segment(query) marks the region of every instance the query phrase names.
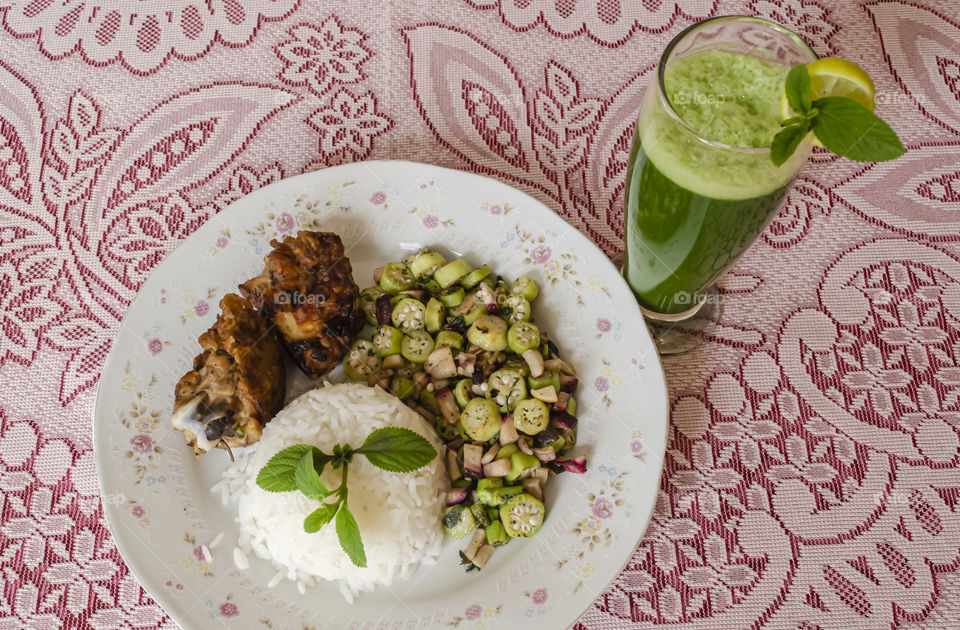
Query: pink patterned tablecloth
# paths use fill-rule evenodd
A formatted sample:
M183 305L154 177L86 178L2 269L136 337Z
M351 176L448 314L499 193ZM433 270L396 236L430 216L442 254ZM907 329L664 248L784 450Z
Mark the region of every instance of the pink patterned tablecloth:
M667 460L653 523L624 571L575 626L579 630L667 626L690 628L943 628L960 626L960 440L960 9L955 0L813 2L809 0L467 0L390 2L268 0L0 0L0 450L0 567L3 573L0 628L147 628L175 626L124 567L103 519L90 444L96 380L126 307L154 265L207 218L255 188L304 171L366 158L419 160L491 175L534 194L618 259L623 246L622 186L633 123L649 73L669 38L697 19L720 14L757 14L782 23L802 34L821 55L841 55L863 64L877 83L878 111L897 129L910 151L895 162L865 166L819 154L809 163L774 223L725 280L723 323L698 351L665 361L672 411Z

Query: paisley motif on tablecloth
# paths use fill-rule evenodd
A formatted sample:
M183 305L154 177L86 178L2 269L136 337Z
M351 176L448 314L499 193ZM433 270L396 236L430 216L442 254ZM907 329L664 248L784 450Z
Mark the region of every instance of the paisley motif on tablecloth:
M493 172L551 197L565 217L583 230L609 254L622 249L622 188L635 121L646 78L646 70L637 74L607 101L582 93L580 83L574 73L553 59L544 68L543 87L525 85L510 60L468 32L436 25L425 25L403 30L412 66L411 84L422 116L439 141L479 172Z
M934 602L936 576L960 560L960 518L955 509L960 483L955 471L960 457L960 352L954 340L960 335L960 262L938 250L904 240L880 240L846 252L827 272L820 287L820 306L798 310L785 323L773 354L764 348L749 353L736 370L713 373L702 393L682 393L674 402L661 499L648 534L624 573L584 618L585 629L614 619L657 622L694 621L697 628L746 627L767 617L772 627L842 627L853 617L872 627L889 627L907 619L922 619Z
M161 102L127 130L105 126L100 106L82 91L73 93L65 119L48 120L32 86L8 68L0 65L0 134L8 150L7 178L0 188L0 300L4 300L4 325L0 330L0 365L10 359L29 366L43 342L66 355L66 366L61 379L59 397L63 405L94 383L112 342L112 332L137 288L156 263L209 215L191 205L183 191L212 177L232 159L263 121L298 99L294 94L268 86L225 84L186 91Z
M118 61L134 74L145 75L155 72L171 58L191 60L201 57L217 42L232 47L241 47L250 43L263 21L283 20L296 9L301 0L271 0L267 2L252 2L248 0L178 0L153 9L136 0L112 0L108 2L92 2L85 0L50 1L46 0L7 0L0 3L4 25L8 32L18 37L37 37L42 52L49 57L59 59L78 52L87 63L104 66Z
M957 82L960 74L960 21L956 15L951 19L936 10L904 2L883 0L867 3L864 7L871 17L890 70L905 93L925 115L951 134L950 140L956 141L954 134L960 135L960 87Z
M678 18L690 21L696 21L713 15L717 9L717 0L702 2L682 0L635 2L621 2L614 0L466 0L470 5L478 9L498 11L504 23L515 29L523 31L542 24L550 33L560 37L569 38L585 33L598 43L614 47L622 44L638 30L646 32L660 32L670 28Z

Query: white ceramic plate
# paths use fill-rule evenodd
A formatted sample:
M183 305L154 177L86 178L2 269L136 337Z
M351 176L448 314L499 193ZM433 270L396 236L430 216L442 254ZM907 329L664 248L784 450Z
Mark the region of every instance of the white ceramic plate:
M154 270L128 311L100 380L94 423L95 456L109 525L125 561L151 595L185 629L209 629L211 622L234 628L515 628L517 622L539 628L564 628L575 622L629 560L646 526L657 495L665 443L668 399L658 358L629 288L599 249L540 202L500 182L472 174L414 163L389 161L349 164L291 178L251 193L208 221ZM542 286L534 316L578 370L579 441L575 453L588 455L586 475L563 474L548 485L546 522L536 537L500 549L481 572L464 573L457 554L466 542L447 538L438 564L419 569L411 578L360 596L348 607L333 583L319 586L301 596L289 581L271 589L266 586L275 571L268 562L253 558L246 572L233 567L233 549L237 539L236 505L223 506L210 489L228 463L226 452L212 452L198 460L169 422L175 384L198 351L197 336L213 323L221 296L260 271L271 239L302 229L320 229L340 233L361 289L371 284L372 269L422 246L438 247L465 257L476 265L487 262L508 279L527 273ZM292 384L296 395L312 383L301 377ZM221 533L225 534L207 559L204 549ZM345 380L340 367L329 378Z

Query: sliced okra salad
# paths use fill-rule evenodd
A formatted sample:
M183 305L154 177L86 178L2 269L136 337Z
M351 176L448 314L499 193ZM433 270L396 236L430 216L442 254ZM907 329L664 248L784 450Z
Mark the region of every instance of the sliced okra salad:
M379 386L398 397L432 423L446 447L446 464L452 483L441 519L444 530L459 540L474 532L461 557L468 570L482 568L496 548L515 538L531 537L539 531L545 516L544 487L552 472L586 472L586 459L566 454L576 445L577 427L575 391L579 382L572 366L561 358L555 344L532 321L532 304L540 293L535 280L522 275L510 285L485 265L475 269L464 259L449 261L440 253L424 249L400 262L391 262L374 272L374 285L360 292L359 305L374 333L360 336L344 359L344 369L350 378Z

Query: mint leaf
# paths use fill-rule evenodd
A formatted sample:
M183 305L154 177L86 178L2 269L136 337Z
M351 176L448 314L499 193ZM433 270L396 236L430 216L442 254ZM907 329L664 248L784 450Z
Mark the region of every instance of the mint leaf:
M774 136L770 149L770 153L771 161L777 166L781 166L795 151L807 133L807 126L805 125L793 125L786 127Z
M317 449L312 449L303 454L296 467L294 473L294 478L297 488L308 498L320 501L331 493L320 478L319 472L316 470L314 452ZM320 464L322 470L323 463Z
M797 65L792 68L787 76L785 84L785 90L788 102L792 110L798 113L805 114L811 107L811 85L808 71L806 67L802 65Z
M304 525L304 531L307 533L314 533L318 531L326 524L331 521L337 512L339 506L338 502L333 504L324 504L305 518Z
M306 444L298 444L286 448L276 453L258 473L256 481L258 486L265 490L272 492L284 492L296 490L297 486L294 476L294 472L300 460L304 454L311 451L314 447Z
M360 448L356 449L355 453L365 455L369 462L380 468L392 472L406 473L416 470L426 465L436 457L436 451L429 441L410 429L398 427L386 427L374 431L369 434Z
M824 97L813 102L813 106L821 111L812 121L812 128L817 137L825 147L836 154L858 161L884 161L896 158L905 153L905 149L894 131L884 121L864 107L851 99L843 97Z
M348 509L344 502L337 513L335 525L339 541L342 548L356 567L366 567L367 563L358 525L353 516Z

